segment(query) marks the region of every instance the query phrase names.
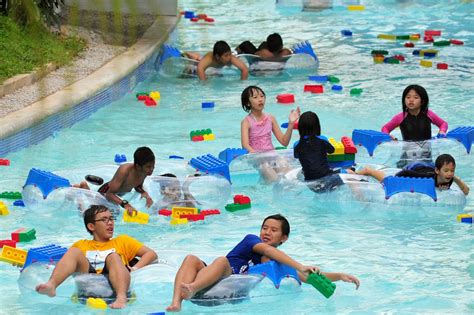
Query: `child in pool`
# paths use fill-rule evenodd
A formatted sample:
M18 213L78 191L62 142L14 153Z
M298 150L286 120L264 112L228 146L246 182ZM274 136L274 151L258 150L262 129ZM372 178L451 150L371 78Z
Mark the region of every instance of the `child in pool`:
M333 153L335 149L328 141L320 139L321 131L320 122L317 114L311 111L307 111L301 115L298 124L298 130L300 135L300 139L294 149L294 157L298 159L302 166L302 171L306 181L321 179L321 183L318 182L318 187L313 187L310 189L320 192L331 190L338 186L343 184L343 182L337 173L329 167L327 156L328 153Z
M183 56L199 61L197 65L197 74L200 80L206 80L207 78L205 72L207 68L212 67L217 68L221 68L225 66L229 66L233 65L239 69L241 73L241 80L246 80L248 77L248 69L244 62L239 59L232 54L230 46L224 41L219 41L215 43L212 52L208 52L201 58L199 54L191 52L185 52Z
M250 153L270 151L275 149L272 143L272 131L281 145L286 146L289 144L294 126L299 117L300 113L299 107L295 110L290 111L288 127L284 135L273 115L263 113L266 97L264 92L260 87L254 86L249 86L242 91L241 98L242 109L250 113L241 121L241 139L242 147ZM262 165L262 172L266 180L271 181L277 180L278 176L274 168L269 165ZM284 162L278 164L284 165Z
M160 188L160 192L163 197L162 201L160 203L160 208L165 207L171 207L175 206L186 207L196 207L197 202L194 197L189 191L189 187L194 177L187 177L182 186L182 188L178 178L174 174L166 173L159 176L164 177L159 180Z
M397 173L395 176L400 177L410 177L433 178L436 186L438 189L445 190L449 189L453 182L456 183L464 194L468 195L470 189L459 177L455 176L455 160L450 154L442 154L436 158L434 167L424 163L414 163L409 165L404 169ZM385 179L385 172L367 167L356 172L356 174L371 176L381 182ZM351 170L347 172L354 173Z
M382 132L389 134L395 128L400 127L403 139L406 141L420 141L432 139L431 128L431 124L434 124L439 127L439 135L445 135L448 128L447 122L442 119L432 111L428 109L429 99L427 92L422 86L416 85L410 85L403 90L402 101L402 112L396 115L386 124L382 128ZM396 136L390 135L394 141Z
M174 286L173 299L171 305L167 307L167 311L177 312L181 310L182 301L186 299L190 299L198 292L214 284L220 279L228 276L232 274L246 274L250 265L258 264L273 260L290 266L296 269L299 277L301 281L305 282L309 274L315 272L322 273L332 281L336 281L340 280L354 283L357 289L360 284L359 280L354 276L343 273L338 273L320 272L319 268L314 266L306 266L296 261L283 252L276 248L288 239L290 231L290 226L286 218L278 214L266 217L262 224L259 236L249 234L239 243L224 257L220 257L215 260L208 266L196 256L188 255L184 260L176 275Z
M261 57L265 59L279 59L285 56L288 56L292 54L291 50L283 47L283 41L281 36L277 33L273 33L267 37L266 41L262 42L257 49L254 44L249 41L245 41L240 44L236 49L237 53L242 54L253 54Z

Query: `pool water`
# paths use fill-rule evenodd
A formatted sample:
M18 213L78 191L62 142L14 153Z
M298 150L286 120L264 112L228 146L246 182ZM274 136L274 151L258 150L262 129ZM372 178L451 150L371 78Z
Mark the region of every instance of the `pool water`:
M314 110L320 118L323 134L337 138L351 134L353 129L378 129L401 109L401 93L408 84L420 84L426 88L430 97L430 108L449 123L450 128L473 125L473 104L474 34L472 30L474 5L471 1L359 1L366 7L364 11L347 11L343 1L335 1L333 9L316 12L302 12L296 1L264 1L230 1L212 6L206 1L180 1L180 8L205 13L216 19L213 25L181 20L168 42L182 50L207 51L218 40L226 40L233 47L248 39L258 44L273 32L280 32L287 46L306 40L310 41L320 60L319 71L299 70L264 76L250 76L249 81L239 81L237 73L199 83L196 79L172 78L155 73L120 100L101 109L90 117L38 144L2 157L11 159L11 167L0 167L0 191L20 190L31 167L48 170L77 169L113 163L114 153L124 153L130 160L136 148L143 145L151 147L157 158L155 174L160 174L170 155L179 155L187 159L209 153L216 155L226 147L240 147L240 121L246 116L240 105L240 93L249 84L261 86L267 94L265 111L274 115L280 123L287 121L290 109L300 106L303 111ZM356 275L363 283L357 292L352 284L339 282L334 296L328 300L307 284L297 290L289 283L279 290L273 289L266 281L252 292L251 300L236 305L228 304L210 308L183 303L183 313L230 313L253 314L268 312L279 314L352 313L473 313L474 259L472 226L456 222L456 213L448 210L443 215L426 213L420 217L415 208L401 215L393 211L365 211L349 204L347 212L321 206L316 202L302 206L292 199L283 204L274 200L272 185L263 185L249 180L233 186L233 194L244 194L252 197L252 209L241 213L227 213L207 218L205 222L172 227L164 217L153 217L149 226L128 225L118 220L115 235L126 233L144 242L172 267L154 276L151 272L135 283L138 299L122 313L143 313L164 310L171 300L173 272L188 252L210 259L225 254L248 233L258 234L263 217L280 212L289 219L291 226L290 240L280 248L299 261L319 266L325 271L341 271ZM0 239L10 239L10 232L22 226L36 228L37 240L19 247L28 248L53 243L68 247L76 240L89 237L76 211L70 208L48 213L10 206L10 215L0 218ZM3 262L0 266L1 293L0 297L1 313L89 313L90 309L70 302L67 283L62 296L54 299L45 298L17 286L19 270ZM447 71L421 67L411 48L402 47L405 41L389 41L376 38L381 33L398 34L422 33L427 29L442 29L442 39L462 39L465 45L442 47L434 63L445 62L450 65ZM327 83L324 94L303 93L303 85L312 83L307 77L314 74L336 76L345 90L334 94ZM374 49L387 49L392 54L405 54L406 62L398 65L374 64L370 52ZM157 107L147 107L135 100L135 92L159 90L162 97ZM473 160L471 153L455 172L474 188ZM189 131L211 127L217 140L193 143L189 140ZM289 105L276 104L276 96L282 93L295 93L296 103ZM215 101L216 107L211 111L203 111L200 103L205 101ZM349 95L350 88L363 88L363 94L355 98ZM341 36L342 29L350 29L354 35L350 38ZM421 41L415 42L415 48L432 48ZM467 212L474 205L471 193L467 200ZM294 133L292 142L299 138Z

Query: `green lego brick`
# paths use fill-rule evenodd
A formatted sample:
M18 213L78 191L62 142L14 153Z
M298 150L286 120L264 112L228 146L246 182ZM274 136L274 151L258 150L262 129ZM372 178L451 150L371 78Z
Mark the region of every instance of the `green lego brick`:
M373 55L388 55L389 52L386 50L372 50L371 53Z
M278 146L280 147L276 147L275 150L283 150L288 148L284 146Z
M336 289L336 285L330 281L327 277L322 274L319 274L313 273L309 275L307 279L307 283L312 285L315 288L322 294L327 298L331 297Z
M34 229L29 229L24 231L20 233L19 234L19 242L28 242L36 239L36 230Z
M396 38L398 40L408 40L410 39L410 35L397 35Z
M346 160L344 158L344 154L338 154L336 155L327 155L327 158L329 162L338 162Z
M0 198L3 199L11 199L15 200L22 199L22 196L20 192L3 192L1 193L0 194Z
M339 83L340 81L340 79L334 76L330 76L332 75L328 76L328 81L331 83Z
M354 161L355 159L355 154L350 154L346 153L345 155L344 153L344 161Z
M234 212L237 211L251 208L251 203L245 204L237 204L233 203L231 204L227 204L225 207L226 210L230 212Z

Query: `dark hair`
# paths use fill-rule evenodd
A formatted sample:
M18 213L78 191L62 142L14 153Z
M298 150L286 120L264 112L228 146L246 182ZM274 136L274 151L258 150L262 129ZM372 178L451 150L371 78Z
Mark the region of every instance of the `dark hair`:
M421 101L421 105L420 112L423 113L427 113L429 104L429 98L426 89L419 85L408 85L403 92L402 97L402 108L403 112L407 112L408 110L405 103L405 98L408 93L412 90L414 90L420 97Z
M268 36L266 41L267 43L268 50L273 53L277 53L281 51L283 48L283 44L282 37L277 33L273 33Z
M214 46L213 49L213 56L219 56L219 57L226 53L231 51L231 49L229 45L224 41L217 41Z
M110 211L106 206L100 205L93 205L84 212L84 223L87 230L92 236L93 234L91 230L90 231L87 225L90 223L95 223L95 220L96 214L108 211Z
M155 160L155 158L154 154L150 148L146 147L140 147L135 151L134 156L134 164L136 165L143 166L147 163L156 161Z
M455 160L450 154L443 154L438 156L435 162L435 165L436 169L440 170L445 164L453 163L454 167L456 165Z
M311 111L307 111L302 114L301 115L298 122L298 129L300 136L300 138L303 138L307 136L311 138L316 136L320 136L321 135L321 131L320 122L318 117L317 114Z
M256 86L248 86L248 87L244 89L241 95L241 101L242 107L246 112L250 112L251 108L250 102L249 99L256 93L260 92L265 96L266 96L265 93L260 87Z
M290 225L287 219L283 216L279 214L274 214L276 215L272 215L265 218L262 224L262 228L263 226L267 220L271 219L276 220L281 222L282 234L288 236L289 236L290 232Z
M164 173L159 176L171 178L168 180L161 180L159 181L160 187L160 189L163 189L170 186L172 183L180 185L180 183L176 175L171 173Z
M257 49L254 44L247 40L247 41L242 42L237 48L237 50L240 50L240 53L247 54L255 54L257 50Z

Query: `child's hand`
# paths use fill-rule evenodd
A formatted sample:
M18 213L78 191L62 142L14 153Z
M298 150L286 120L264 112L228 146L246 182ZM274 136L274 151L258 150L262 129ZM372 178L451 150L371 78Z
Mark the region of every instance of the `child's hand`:
M299 107L298 106L296 110L291 110L289 117L289 123L293 123L297 121L298 120L300 116L300 112L301 112Z
M450 184L439 184L437 188L440 190L448 190L450 188L449 185Z
M138 212L134 207L129 204L125 205L125 208L129 216L135 216Z
M347 274L343 273L341 273L341 280L345 282L350 282L355 284L356 286L356 291L359 288L360 284L360 282L358 278L352 275Z
M299 271L304 274L307 275L309 275L311 273L315 273L320 274L321 272L319 268L320 267L312 266L308 266L302 265L302 266Z
M446 133L443 131L439 131L438 136L438 138L446 138Z
M153 200L152 199L147 192L145 192L141 194L141 198L146 198L146 207L149 208L150 208L153 203Z
M391 139L394 141L398 141L398 140L394 135L390 134Z

